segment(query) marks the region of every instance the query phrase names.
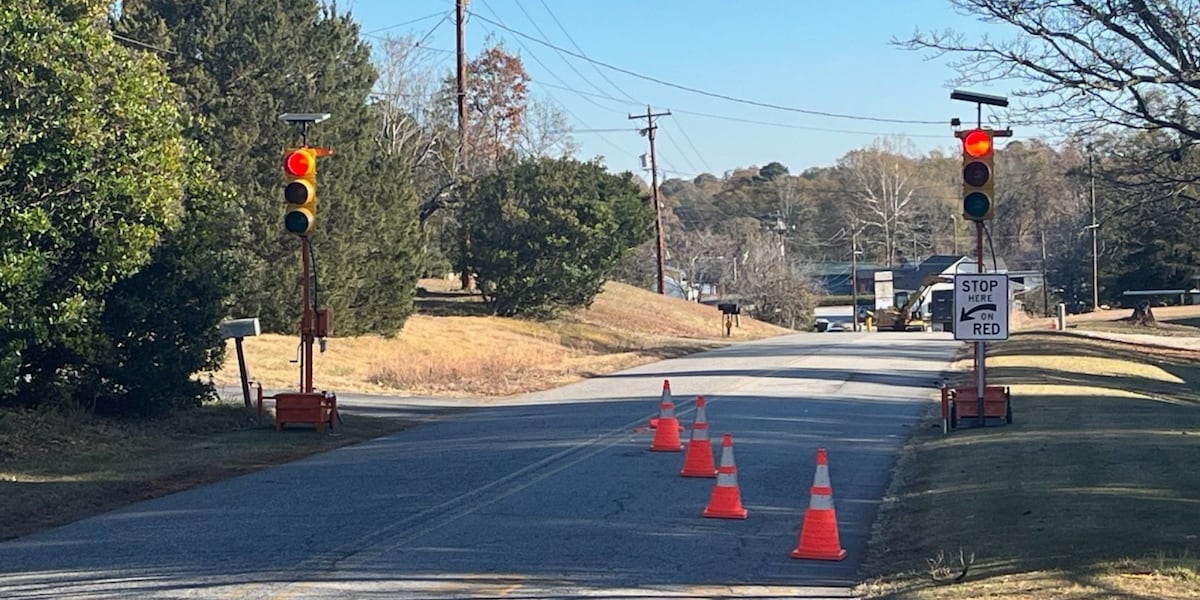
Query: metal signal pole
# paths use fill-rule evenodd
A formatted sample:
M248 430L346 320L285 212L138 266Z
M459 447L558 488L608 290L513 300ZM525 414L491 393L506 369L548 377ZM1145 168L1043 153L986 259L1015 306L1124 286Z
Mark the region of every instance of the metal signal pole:
M657 254L657 290L659 294L665 294L665 268L664 264L665 244L661 206L657 181L657 174L655 148L655 131L658 127L654 123L654 117L669 116L671 111L653 113L651 108L648 104L645 115L629 115L628 119L640 119L645 118L647 122L647 127L640 130L641 134L648 137L650 149L652 198L654 205L656 222Z
M986 371L986 341L977 340L974 347L977 402L977 424L981 427L986 424L985 405ZM1009 106L1007 99L999 96L954 90L949 97L953 100L961 100L971 102L976 105L977 129L982 129L982 104L1005 107ZM976 230L976 250L977 272L981 274L985 272L984 261L984 245L985 225L983 219L975 220ZM992 131L990 137L1010 137L1012 133L1010 129ZM952 124L957 125L958 119L953 119ZM994 152L994 148L989 148L989 152Z

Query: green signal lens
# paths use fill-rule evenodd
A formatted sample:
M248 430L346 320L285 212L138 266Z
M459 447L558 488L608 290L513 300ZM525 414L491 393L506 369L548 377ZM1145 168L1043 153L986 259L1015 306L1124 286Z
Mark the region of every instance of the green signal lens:
M964 214L968 219L977 220L981 220L985 218L989 211L991 202L989 197L985 194L981 192L973 192L964 197L963 204L963 210Z
M305 234L312 230L312 219L307 211L299 210L294 210L288 212L285 216L285 230L294 234Z

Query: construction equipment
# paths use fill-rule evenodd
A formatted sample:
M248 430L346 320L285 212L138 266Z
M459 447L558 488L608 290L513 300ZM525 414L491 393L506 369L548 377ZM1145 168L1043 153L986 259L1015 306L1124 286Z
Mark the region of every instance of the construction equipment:
M873 316L878 331L927 331L931 325L923 316L920 308L921 299L928 288L938 283L952 283L953 279L939 275L930 275L923 280L919 288L912 294L906 291L897 292L894 297L894 302L892 307L877 310Z

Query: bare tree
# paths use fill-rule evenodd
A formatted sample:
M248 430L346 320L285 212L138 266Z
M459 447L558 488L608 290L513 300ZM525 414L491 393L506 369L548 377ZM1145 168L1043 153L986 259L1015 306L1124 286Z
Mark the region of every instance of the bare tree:
M1123 0L950 0L960 11L984 21L1012 26L1017 34L976 40L954 31L923 33L917 30L910 38L893 42L908 49L931 50L938 56L949 54L959 57L952 65L960 72L954 84L969 84L1018 79L1026 83L1013 94L1022 100L1017 116L1026 115L1026 120L1012 120L1012 124L1035 123L1071 131L1082 129L1094 131L1114 126L1147 130L1166 130L1176 134L1180 147L1200 143L1200 12L1200 3L1195 0Z
M732 238L709 229L683 232L672 240L672 254L683 271L689 285L700 283L719 283L732 282L736 272L737 251L735 242Z
M903 138L882 138L876 140L869 148L851 151L837 162L842 178L843 192L852 204L845 207L854 217L844 221L861 223L866 227L869 235L874 234L883 246L883 258L890 265L895 264L898 244L902 238L911 237L914 224L924 217L919 211L922 207L917 159L911 158L913 151L912 143Z
M528 102L518 138L516 142L516 149L521 156L558 158L572 155L579 147L571 135L572 128L566 116L558 106L540 98L532 97Z
M386 37L382 44L382 54L376 65L380 75L375 85L376 107L381 114L382 128L376 140L388 154L405 156L412 168L417 168L433 157L438 140L437 133L432 126L432 100L439 85L435 70L437 65L430 59L430 55L416 44L414 35L401 38Z
M387 154L401 157L412 173L422 200L418 217L423 223L451 198L448 193L455 182L453 133L439 122L438 96L442 86L433 57L418 44L414 35L397 38L388 37L383 40L381 58L375 63L380 75L375 86L375 107L381 114L381 127L376 141Z
M803 263L781 257L772 234L760 231L749 235L743 247L743 259L739 264L739 274L735 292L745 304L751 305L755 318L794 329L810 329L814 320L813 313L820 287L811 276L808 268Z

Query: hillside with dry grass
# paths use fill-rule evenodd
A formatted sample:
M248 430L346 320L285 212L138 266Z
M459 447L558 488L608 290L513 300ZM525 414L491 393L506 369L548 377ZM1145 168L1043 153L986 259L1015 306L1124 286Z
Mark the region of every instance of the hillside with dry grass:
M541 321L486 316L480 297L451 289L451 283L440 280L422 280L417 312L395 338L368 336L328 339L327 352L315 354L314 380L319 388L345 392L488 396L500 396L551 388L592 375L613 371L731 343L786 334L792 331L743 316L729 338L723 336L721 313L714 307L663 296L621 283L609 282L591 306L553 320ZM270 389L295 387L299 379L298 355L298 336L268 335L246 339L244 345L250 377ZM236 357L231 341L225 368L213 376L219 384L232 385L238 382Z

